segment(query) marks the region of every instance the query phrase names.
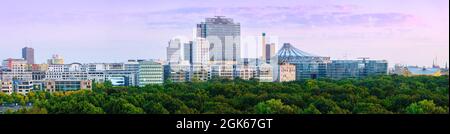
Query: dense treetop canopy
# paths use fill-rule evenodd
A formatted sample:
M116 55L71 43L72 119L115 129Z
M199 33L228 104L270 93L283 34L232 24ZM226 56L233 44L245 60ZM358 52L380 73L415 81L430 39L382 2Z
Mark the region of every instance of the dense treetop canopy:
M169 81L162 85L150 85L143 87L113 87L107 83L95 83L93 90L86 90L59 92L32 92L25 96L18 94L7 95L0 92L0 103L17 103L24 105L31 102L34 107L21 109L17 111L7 111L6 113L57 114L449 114L449 81L448 76L435 77L425 76L406 77L400 76L374 76L361 79L350 79L334 80L328 79L308 80L280 83L263 83L252 80L247 81L239 79L231 80L216 78L206 82L173 83Z

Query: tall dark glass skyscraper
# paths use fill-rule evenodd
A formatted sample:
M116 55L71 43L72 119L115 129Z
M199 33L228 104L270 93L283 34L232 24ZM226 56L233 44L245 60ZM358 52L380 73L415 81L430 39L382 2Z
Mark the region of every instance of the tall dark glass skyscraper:
M27 64L33 64L35 63L34 58L34 49L29 47L25 47L23 48L22 49L22 58L26 60L27 62Z
M241 58L240 53L240 23L236 23L230 18L226 18L222 16L217 16L214 18L206 18L205 22L201 22L200 24L197 24L197 37L206 38L210 44L210 61L237 61Z

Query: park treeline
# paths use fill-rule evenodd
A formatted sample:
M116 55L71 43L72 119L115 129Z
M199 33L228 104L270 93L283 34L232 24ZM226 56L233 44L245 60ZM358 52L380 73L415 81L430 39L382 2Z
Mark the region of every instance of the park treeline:
M449 81L448 76L433 77L429 76L422 76L408 77L391 75L387 76L374 76L361 79L350 79L334 80L330 79L304 80L280 83L265 83L254 80L245 80L237 79L231 80L215 78L206 82L195 82L175 83L168 81L161 85L148 85L144 87L113 87L110 82L102 83L95 83L92 90L84 90L49 93L50 92L31 92L26 96L18 94L7 95L0 93L0 103L7 104L16 103L20 105L33 105L15 111L7 109L6 114L449 114Z

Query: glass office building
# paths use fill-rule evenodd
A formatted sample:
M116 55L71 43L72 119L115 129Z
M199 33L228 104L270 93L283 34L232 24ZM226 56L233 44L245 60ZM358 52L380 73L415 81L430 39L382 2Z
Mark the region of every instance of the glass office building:
M327 66L331 61L330 62L330 57L326 57L318 56L304 52L294 47L289 43L285 43L282 48L281 48L277 54L277 58L278 64L280 64L287 63L295 65L296 71L296 80L313 78L311 79L322 78L327 77Z
M206 21L199 24L197 24L197 37L206 38L210 44L209 49L210 47L210 61L238 61L240 58L240 23L236 23L230 18L226 18L222 16L217 16L214 18L206 18Z
M379 75L386 75L388 70L388 64L386 60L372 60L362 59L360 60L333 60L331 64L329 65L328 69L328 73L329 77L334 79L351 78L359 78L368 76Z
M140 64L139 65L138 78L139 86L144 86L150 84L162 84L163 82L163 76L164 72L163 65L160 63L153 61L142 61L138 63Z
M92 81L90 80L49 80L45 81L45 91L51 92L60 91L71 91L83 89L88 89L88 90L92 89Z
M296 72L296 80L305 79L330 78L334 79L351 78L359 78L376 75L386 75L388 70L388 62L385 60L368 60L368 58L364 58L356 60L330 60L330 57L326 57L318 56L304 52L294 47L290 43L285 43L277 54L277 58L278 64L282 64L287 63L295 65Z

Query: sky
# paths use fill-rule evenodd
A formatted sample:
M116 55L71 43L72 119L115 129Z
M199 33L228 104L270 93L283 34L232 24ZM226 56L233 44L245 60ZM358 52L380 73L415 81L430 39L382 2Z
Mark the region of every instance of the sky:
M264 32L269 36L274 37L273 41L278 43L278 48L287 41L299 49L316 55L329 56L333 59L354 59L360 57L369 57L373 59L387 59L391 67L395 64L430 66L434 60L442 66L449 61L449 0L295 0L166 0L162 1L142 0L43 0L36 1L24 0L0 0L0 59L21 58L21 48L26 46L35 48L35 59L37 63L43 63L54 54L62 55L66 62L123 62L129 59L165 59L169 40L175 37L181 37L192 38L195 26L206 18L216 16L224 16L232 18L241 24L241 38L255 37ZM255 57L256 43L246 40L241 44L243 57Z

